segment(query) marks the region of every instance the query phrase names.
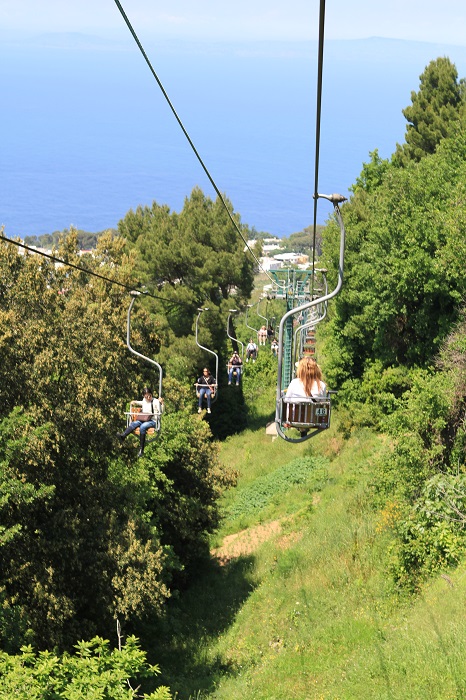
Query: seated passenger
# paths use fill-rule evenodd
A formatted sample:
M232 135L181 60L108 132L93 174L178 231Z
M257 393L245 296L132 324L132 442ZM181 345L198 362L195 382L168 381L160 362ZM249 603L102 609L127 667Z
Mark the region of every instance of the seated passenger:
M279 346L278 342L276 338L274 338L271 344L271 350L274 355L277 356L278 352Z
M216 381L208 368L204 368L202 376L198 378L196 385L198 400L198 413L201 413L202 409L202 404L204 396L206 397L207 407L207 413L211 414L211 396L215 393Z
M157 428L160 417L164 409L163 398L154 399L151 388L145 387L143 390L143 398L141 401L135 400L130 403L130 411L133 406L140 406L142 411L138 414L138 419L131 422L123 433L118 433L117 435L121 442L131 433L140 427L140 448L138 453L138 457L142 457L144 452L146 433L149 428Z
M246 347L246 362L249 362L249 359L252 359L253 362L255 362L257 358L257 354L258 350L256 343L253 342L252 337Z
M285 399L326 396L326 385L322 380L322 371L313 357L305 356L299 361L297 369L297 376L290 383L287 390Z
M231 385L233 379L233 375L236 371L236 385L239 385L241 376L242 364L242 360L238 353L235 351L230 359L228 363L228 380L229 378L228 384Z
M326 385L322 380L322 372L315 359L309 356L305 356L299 362L297 368L297 376L290 383L287 390L285 398L285 402L293 403L293 399L299 399L313 397L325 397L327 393ZM308 433L308 429L302 429L299 433L303 439Z
M267 340L267 327L264 325L259 329L258 334L258 339L259 345L265 345Z

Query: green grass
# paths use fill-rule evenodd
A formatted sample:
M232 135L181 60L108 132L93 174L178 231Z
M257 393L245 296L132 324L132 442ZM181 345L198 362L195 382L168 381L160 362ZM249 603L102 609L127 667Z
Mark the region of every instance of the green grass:
M224 523L211 544L218 547L227 536L247 528L251 549L221 566L213 559L179 600L172 601L158 640L144 641L162 670L164 682L176 692L178 700L415 700L464 700L466 696L466 633L464 627L464 601L466 590L466 567L431 580L416 598L396 596L386 572L390 533L382 515L373 508L369 486L384 440L365 429L344 443L333 428L307 443L292 445L265 435L265 430L249 431L227 439L221 446L221 460L239 471L238 485L223 497ZM253 540L258 527L276 522L281 526L262 539Z

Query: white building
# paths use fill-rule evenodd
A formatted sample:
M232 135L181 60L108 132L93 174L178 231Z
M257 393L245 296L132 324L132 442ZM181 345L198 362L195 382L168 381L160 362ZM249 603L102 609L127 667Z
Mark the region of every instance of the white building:
M275 258L270 257L266 256L260 257L261 266L263 270L267 271L280 269L283 266L281 262Z

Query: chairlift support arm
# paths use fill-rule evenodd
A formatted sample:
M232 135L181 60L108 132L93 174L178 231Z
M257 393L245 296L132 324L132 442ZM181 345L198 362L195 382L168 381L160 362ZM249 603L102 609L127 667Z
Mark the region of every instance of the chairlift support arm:
M226 330L228 338L242 346L241 347L241 358L244 359L244 343L235 337L231 336L229 332L230 324L230 320L233 313L237 313L239 311L236 309L231 309L230 308L228 317L227 322Z
M128 311L127 316L127 346L129 351L136 356L144 360L153 365L158 369L159 375L159 383L158 396L161 397L162 395L162 383L163 373L162 368L160 364L154 360L144 355L133 349L130 342L131 330L131 312L134 304L137 297L141 295L141 292L137 291L131 291L130 294L132 298Z
M210 310L207 308L198 308L198 315L196 319L195 332L195 340L198 347L215 357L215 382L216 380L215 394L212 400L216 400L218 395L219 373L219 361L218 354L206 347L200 344L198 337L198 325L201 314L205 311Z

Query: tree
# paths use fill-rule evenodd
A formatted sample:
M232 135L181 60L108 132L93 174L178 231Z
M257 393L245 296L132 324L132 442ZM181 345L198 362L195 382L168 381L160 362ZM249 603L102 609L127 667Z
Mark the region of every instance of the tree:
M76 639L109 632L115 616L134 626L144 615L158 615L168 595L173 572L183 567L205 541L206 533L215 527L218 517L216 500L226 476L210 446L208 427L191 417L176 418L184 392L177 386L167 393L168 412L167 425L182 425L190 438L170 446L171 437L160 444L171 456L167 463L174 474L195 470L191 477L171 491L171 480L147 457L136 465L130 444L121 449L114 437L128 397L135 397L149 371L128 354L125 343L126 315L129 298L122 287L66 266L58 267L38 255L19 255L13 245L0 244L0 594L1 598L0 633L4 644L16 645L27 639L40 648L69 648ZM95 255L85 260L88 269L132 287L134 253L126 254L124 240L110 234L100 237ZM147 353L158 344L157 323L142 307L136 310L133 343ZM72 234L62 241L58 256L73 264L83 264L77 255L76 237ZM179 545L180 537L174 524L181 522L189 537L190 551ZM194 504L180 515L180 499Z
M418 92L412 91L411 96L412 104L403 110L403 114L408 122L406 130L405 143L397 146L394 156L394 164L406 167L410 160L419 161L426 155L434 153L438 145L442 139L454 133L458 128L464 103L462 98L463 88L459 82L456 68L447 57L439 58L430 62L420 77L420 88Z
M192 334L193 321L199 306L209 306L214 314L224 305L228 309L230 296L234 295L236 306L249 298L253 286L254 260L244 249L244 244L230 220L220 199L213 201L204 195L200 189L195 188L190 197L185 199L183 209L179 214L170 212L168 206L161 206L154 202L151 207L139 207L135 212L131 211L119 222L118 231L138 253L138 275L151 287L157 286L163 296L178 303L166 309L158 307L159 312L164 316L164 324L168 334L166 343L171 343L174 337L186 337ZM219 339L224 337L224 317L210 323ZM240 227L239 217L234 215Z
M312 257L313 235L313 228L310 226L304 229L303 231L291 234L288 238L282 239L283 246L280 250L280 252L290 252L301 253ZM320 225L316 225L316 253L319 257L321 253L322 237L322 233L324 226Z
M388 168L381 184L372 192L366 192L362 209L358 190L353 200L343 207L347 234L344 287L332 306L332 319L328 327L327 363L326 371L329 381L337 386L350 377L361 377L367 365L379 359L384 367L395 365L424 366L429 364L456 319L460 302L466 290L463 267L466 251L463 230L465 218L466 140L464 133L442 141L436 153L402 169ZM337 278L339 232L335 224L326 228L325 252L330 278Z

